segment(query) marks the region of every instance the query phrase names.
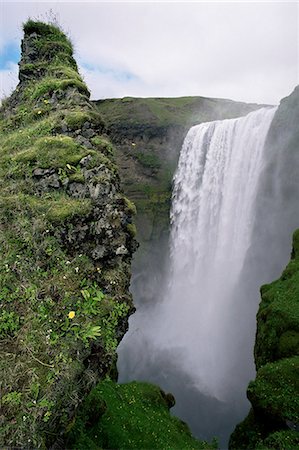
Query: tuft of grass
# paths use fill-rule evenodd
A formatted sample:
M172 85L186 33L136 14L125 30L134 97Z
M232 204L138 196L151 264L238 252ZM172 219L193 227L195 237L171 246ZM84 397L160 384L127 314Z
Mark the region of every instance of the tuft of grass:
M41 168L63 168L67 166L67 164L72 165L77 165L81 159L89 153L89 151L80 145L71 137L60 135L55 136L49 136L38 139L35 143L33 147L20 152L15 155L14 159L19 162L27 162Z

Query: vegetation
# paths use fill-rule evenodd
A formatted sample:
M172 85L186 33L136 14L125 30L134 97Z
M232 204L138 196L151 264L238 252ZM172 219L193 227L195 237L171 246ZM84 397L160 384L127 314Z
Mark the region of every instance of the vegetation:
M191 435L188 426L175 417L169 417L169 409L173 400L171 395L166 395L156 386L146 383L135 382L119 385L108 379L98 384L87 397L69 433L68 446L72 448L95 450L101 448L126 449L216 449L218 443L209 444L195 440Z
M97 107L106 119L110 126L115 124L115 128L120 129L123 124L138 125L144 128L149 127L163 127L174 126L189 127L200 122L214 120L223 116L230 117L235 117L244 114L244 110L251 111L257 107L257 105L246 105L228 100L224 100L201 97L158 98L140 98L126 97L121 99L116 99L100 100L96 102Z
M68 186L75 182L88 186L81 161L87 157L85 171L94 168L102 171L117 188L118 178L116 168L111 158L112 146L100 134L104 126L102 118L88 103L88 91L77 71L76 63L72 58L72 44L57 27L29 20L24 26L25 37L30 53L23 52L20 68L20 84L10 98L5 101L0 113L0 246L2 258L0 268L0 359L2 407L3 422L0 433L0 446L45 448L51 445L61 431L67 427L80 400L99 376L91 368L86 372L87 362L93 348L97 348L99 359L106 374L115 358L115 351L120 335L119 326L125 322L131 307L127 290L129 277L120 262L117 268L103 266L101 262L95 263L90 254L76 237L82 226L91 227L95 218L93 199L83 196L77 198L69 195ZM76 137L87 129L92 131L94 145L87 148ZM124 225L123 232L130 236Z

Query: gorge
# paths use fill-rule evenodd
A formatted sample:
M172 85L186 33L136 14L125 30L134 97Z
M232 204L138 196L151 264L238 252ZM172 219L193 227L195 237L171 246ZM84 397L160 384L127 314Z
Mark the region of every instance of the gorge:
M0 112L0 202L2 263L0 267L1 307L0 325L1 383L0 446L34 448L123 448L204 449L219 448L212 438L218 437L220 448L242 449L289 449L298 447L299 399L298 371L299 337L299 296L298 231L294 234L292 254L290 237L299 224L298 206L299 190L299 88L276 107L200 97L89 100L89 91L78 72L71 42L57 26L29 20L24 26L19 78L20 82L13 94L3 102ZM140 243L132 264L131 296L129 291L131 258L137 246L135 236ZM291 254L291 260L278 281L262 286L260 306L260 286L279 277ZM168 412L173 407L173 414L188 423L195 439L186 425Z
M189 399L185 394L184 384L176 372L169 369L172 361L179 361L180 369L189 380L188 392L190 385L199 397L205 398L205 412L192 412L195 418L193 432L200 438L210 439L203 416L207 422L214 423L215 413L212 406L218 403L224 414L233 416L231 427L236 423L235 411L237 402L242 417L242 401L246 412L247 403L243 397L248 382L253 375L252 344L255 329L250 329L251 322L246 315L255 316L258 300L248 306L246 297L239 294L245 291L244 281L239 285L243 267L248 249L252 244L252 233L261 173L265 164L264 143L276 108L263 108L238 119L202 123L190 129L185 139L174 179L171 214L170 256L169 271L164 289L160 285L160 296L153 306L146 305L139 307L130 320L130 328L119 348L119 361L120 379L148 379L173 392L180 400L176 406L189 423L187 414ZM221 436L224 430L213 428L214 435ZM231 432L226 422L226 440ZM160 373L167 373L167 378L163 378Z

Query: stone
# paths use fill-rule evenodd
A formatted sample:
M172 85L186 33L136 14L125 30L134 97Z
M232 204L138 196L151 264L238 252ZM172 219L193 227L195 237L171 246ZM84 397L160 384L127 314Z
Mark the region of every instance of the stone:
M116 249L115 254L118 255L124 255L128 254L128 252L127 248L123 245L122 245Z
M88 189L86 185L81 183L75 182L73 182L68 185L67 191L69 194L70 195L75 198L82 198L87 197Z
M106 248L102 245L97 245L94 249L91 254L93 259L96 260L102 259L105 256L106 252Z

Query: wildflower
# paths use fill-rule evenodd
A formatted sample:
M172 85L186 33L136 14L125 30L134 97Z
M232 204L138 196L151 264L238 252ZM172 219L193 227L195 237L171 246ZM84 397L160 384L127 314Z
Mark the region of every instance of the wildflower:
M132 146L135 147L137 145L134 143L132 143Z
M40 110L36 113L41 114L43 112Z
M79 271L79 267L76 267L75 270L76 273L80 272Z
M68 315L69 318L72 319L75 317L75 311L70 311Z

